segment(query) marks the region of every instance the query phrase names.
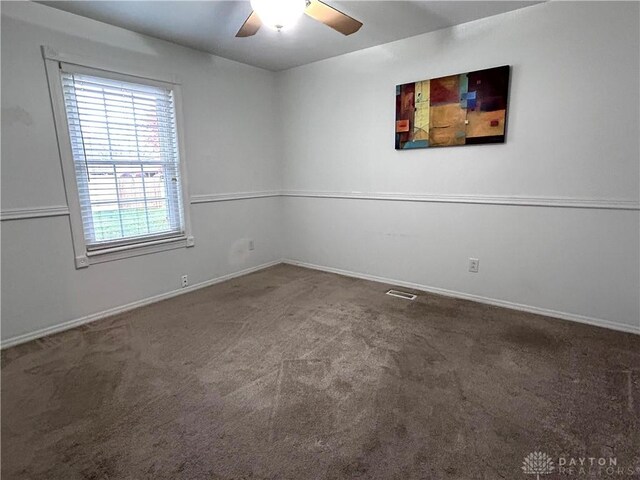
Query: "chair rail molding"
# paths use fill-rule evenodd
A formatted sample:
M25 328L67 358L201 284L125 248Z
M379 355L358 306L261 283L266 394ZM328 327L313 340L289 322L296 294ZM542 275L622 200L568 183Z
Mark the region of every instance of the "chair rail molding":
M0 221L7 221L50 217L65 216L69 215L69 210L67 206L63 206L32 207L24 208L3 209L0 213Z
M276 190L271 191L256 191L232 193L201 194L195 194L191 196L191 204L196 204L217 202L252 199L276 197L281 196L281 192Z
M292 197L323 198L392 201L417 202L501 205L544 207L577 208L619 210L640 210L640 202L635 200L617 199L606 199L567 197L533 197L506 195L470 195L399 193L389 192L365 192L355 191L351 192L325 191L288 190L281 192L281 196Z
M413 193L369 192L314 191L308 190L269 190L231 193L195 194L190 196L190 205L209 203L278 197L317 198L385 201L470 204L503 205L538 207L569 208L612 210L640 211L640 202L635 200L617 199L606 199L567 197L535 197L500 195L493 196L487 195L420 194ZM65 216L70 215L69 208L65 205L46 206L4 209L0 213L0 221L8 221Z

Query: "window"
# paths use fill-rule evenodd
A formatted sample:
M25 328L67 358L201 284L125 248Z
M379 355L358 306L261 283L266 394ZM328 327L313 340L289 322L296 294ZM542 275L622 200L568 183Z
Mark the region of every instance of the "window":
M184 206L184 186L176 116L176 85L55 62L57 82L60 91L57 118L59 140L73 230L77 268L84 267L92 263L179 246L190 246L194 243L188 232L188 219ZM60 119L67 125L60 129ZM51 65L47 67L51 81ZM68 138L60 138L66 130Z

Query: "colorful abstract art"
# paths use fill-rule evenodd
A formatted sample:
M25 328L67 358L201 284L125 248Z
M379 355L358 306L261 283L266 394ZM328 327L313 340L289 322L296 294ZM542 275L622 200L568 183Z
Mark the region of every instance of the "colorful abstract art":
M395 149L402 150L435 147L493 143L504 143L508 96L510 66L501 66L488 69L405 84L396 87L396 110Z

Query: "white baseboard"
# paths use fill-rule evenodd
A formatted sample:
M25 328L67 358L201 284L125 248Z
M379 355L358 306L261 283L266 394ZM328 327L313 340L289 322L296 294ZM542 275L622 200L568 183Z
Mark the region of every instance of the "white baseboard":
M455 291L409 282L335 268L317 265L289 259L283 259L282 263L333 273L366 280L404 287L436 294L473 301L485 304L496 306L567 320L629 333L640 334L640 325L636 327L607 320L532 306Z
M188 287L182 288L139 300L125 305L116 307L92 314L56 325L13 337L2 341L0 344L0 349L4 349L46 336L64 331L108 317L138 308L167 299L203 288L251 273L282 263L282 260L277 260L211 279Z
M211 279L194 285L143 299L121 306L109 309L56 325L6 339L0 342L0 349L4 349L67 330L108 317L187 293L273 266L282 263L388 284L404 287L451 297L474 301L481 303L563 319L629 333L640 334L640 327L617 323L602 319L563 312L465 293L377 276L287 259L270 262Z

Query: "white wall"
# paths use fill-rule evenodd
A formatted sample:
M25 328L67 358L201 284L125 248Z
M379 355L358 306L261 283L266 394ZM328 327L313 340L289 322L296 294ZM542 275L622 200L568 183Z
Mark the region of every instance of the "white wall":
M47 214L49 207L66 205L50 100L40 46L46 44L62 52L76 54L122 66L122 71L179 76L182 82L185 145L190 191L192 196L242 192L278 191L280 186L275 74L185 48L29 2L2 2L2 211L20 214L25 209ZM196 204L190 206L196 246L100 264L81 270L75 270L68 215L2 222L2 337L3 341L180 288L180 274L188 274L191 285L280 259L281 199L276 197ZM255 251L248 251L248 238L255 239Z
M2 342L178 289L180 274L188 273L193 284L284 258L444 291L638 332L640 323L639 113L638 4L553 2L350 54L275 74L167 43L36 4L2 2L2 212L58 214L66 205L51 109L40 45L121 64L123 69L176 74L182 79L185 143L191 195L196 199L215 199L215 194L283 191L288 196L191 204L196 246L75 269L68 215L2 221ZM395 84L479 69L502 64L513 65L507 144L396 152L393 148ZM467 273L467 259L480 258L480 273ZM246 249L249 237L256 241L256 251Z
M299 262L397 280L505 304L640 332L639 109L639 3L551 2L353 53L282 72L278 85L283 111L284 189L294 196L284 198L287 257ZM505 64L512 65L511 95L506 144L405 151L394 151L395 84L486 68ZM467 271L468 257L480 258L480 273L472 274ZM388 193L395 201L374 199Z

